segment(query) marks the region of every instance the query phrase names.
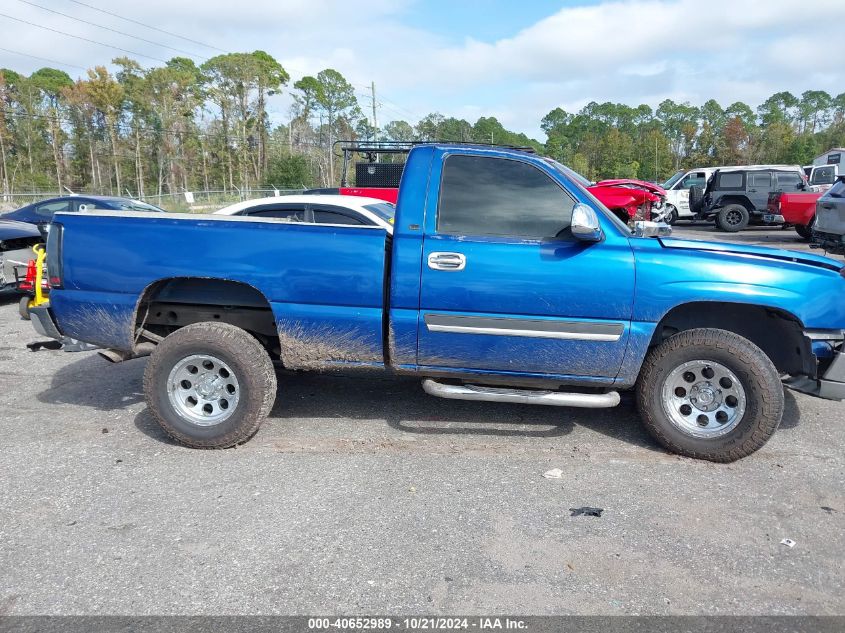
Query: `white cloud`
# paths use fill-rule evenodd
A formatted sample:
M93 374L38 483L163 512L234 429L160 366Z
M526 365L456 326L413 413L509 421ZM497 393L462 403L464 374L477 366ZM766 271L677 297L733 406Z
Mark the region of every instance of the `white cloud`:
M623 0L565 8L503 39L487 42L469 38L456 45L430 30L405 23L407 7L418 0L371 0L365 4L325 0L252 0L246 12L242 3L225 0L208 0L201 5L185 0L152 0L136 4L107 5L103 0L90 0L117 13L229 51L263 49L282 61L294 79L330 66L339 70L363 92L371 80L385 96L381 121L436 111L473 120L481 115L495 115L507 126L538 135L540 118L557 105L572 111L593 100L656 104L665 98L701 103L712 96L725 105L740 99L754 106L776 91L818 89L841 93L845 82L839 55L831 54L840 38L838 28L841 0L816 0L798 5L791 0ZM107 61L120 52L0 19L5 37L3 46L85 67ZM11 0L4 3L4 13L166 60L174 52L110 33ZM68 3L52 3L49 7L95 22L198 53L202 59L217 52ZM0 64L28 71L45 64L0 52Z

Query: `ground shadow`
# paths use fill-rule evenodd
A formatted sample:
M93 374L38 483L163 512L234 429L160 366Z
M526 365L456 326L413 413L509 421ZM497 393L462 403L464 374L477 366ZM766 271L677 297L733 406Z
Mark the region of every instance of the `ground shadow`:
M111 411L120 409L143 401L142 382L145 359L137 359L116 364L110 363L95 353L81 352L79 359L61 367L53 374L50 387L35 395L39 402L50 404L70 404L86 406L101 411ZM62 354L71 354L68 352L55 352Z
M271 421L320 419L331 418L353 422L382 420L391 428L402 433L430 436L468 436L514 438L553 438L568 435L577 425L611 438L650 450L663 451L646 432L639 419L632 395L624 392L620 406L610 409L580 409L439 399L425 394L418 378L391 376L375 372L350 374L291 372L283 371L278 374L279 385L275 404L270 415ZM114 365L93 354L88 354L57 371L50 387L37 395L38 400L45 403L82 405L102 411L113 411L143 401L142 378L145 362L143 358ZM173 443L161 430L146 408L135 417L135 425L144 434L158 441ZM800 422L800 411L793 395L787 391L785 413L781 429L794 429Z

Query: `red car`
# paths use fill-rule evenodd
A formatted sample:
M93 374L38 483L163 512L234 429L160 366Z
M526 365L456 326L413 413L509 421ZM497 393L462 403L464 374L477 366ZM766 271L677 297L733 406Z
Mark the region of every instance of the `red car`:
M805 239L810 239L812 235L812 229L815 219L816 209L818 200L823 196L823 192L774 192L769 194L768 205L769 212L775 215L783 216L783 222L794 226L798 234Z
M658 210L663 207L666 197L666 191L658 185L644 181L631 179L617 179L605 180L593 183L577 172L550 159L547 159L571 178L585 187L600 201L624 221L650 220L652 210Z

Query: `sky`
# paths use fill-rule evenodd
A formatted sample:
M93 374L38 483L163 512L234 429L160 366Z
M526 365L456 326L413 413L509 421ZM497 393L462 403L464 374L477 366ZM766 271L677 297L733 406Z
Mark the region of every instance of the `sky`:
M48 65L63 69L75 78L84 75L84 69L126 54L151 67L175 55L190 56L198 63L219 53L264 50L281 62L294 80L329 67L338 70L354 85L364 112L370 112L370 82L375 82L378 124L399 118L413 122L433 111L474 122L480 116L496 116L505 127L544 140L539 121L556 106L573 113L591 101L655 105L667 98L698 105L713 97L724 106L741 100L755 107L774 92L822 89L835 95L845 91L845 64L840 47L843 0L368 0L251 0L242 3L229 0L122 0L1 0L0 5L0 66L27 73ZM271 103L271 114L278 122L286 121L291 97L283 93Z

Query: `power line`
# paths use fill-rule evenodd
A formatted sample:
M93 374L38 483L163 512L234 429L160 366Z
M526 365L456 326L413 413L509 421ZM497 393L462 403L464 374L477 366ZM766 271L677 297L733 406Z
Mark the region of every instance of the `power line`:
M125 21L181 39L204 47L224 53L229 52L216 46L209 45L199 41L191 39L175 33L173 33L157 27L149 25L133 19L125 17L78 0L68 0L71 2Z
M63 35L80 40L114 49L125 53L158 61L166 64L167 60L162 59L136 52L94 40L64 32L59 30L44 26L2 13L0 13L0 17L4 17L12 20L32 26Z
M72 20L86 24L141 41L153 45L168 49L194 57L200 57L188 51L150 40L103 25L95 23L34 3L27 0L17 0L20 2L55 14Z
M18 51L13 50L0 47L0 51L15 54L50 63L68 67L87 70L83 67L58 61L47 58L36 56Z

